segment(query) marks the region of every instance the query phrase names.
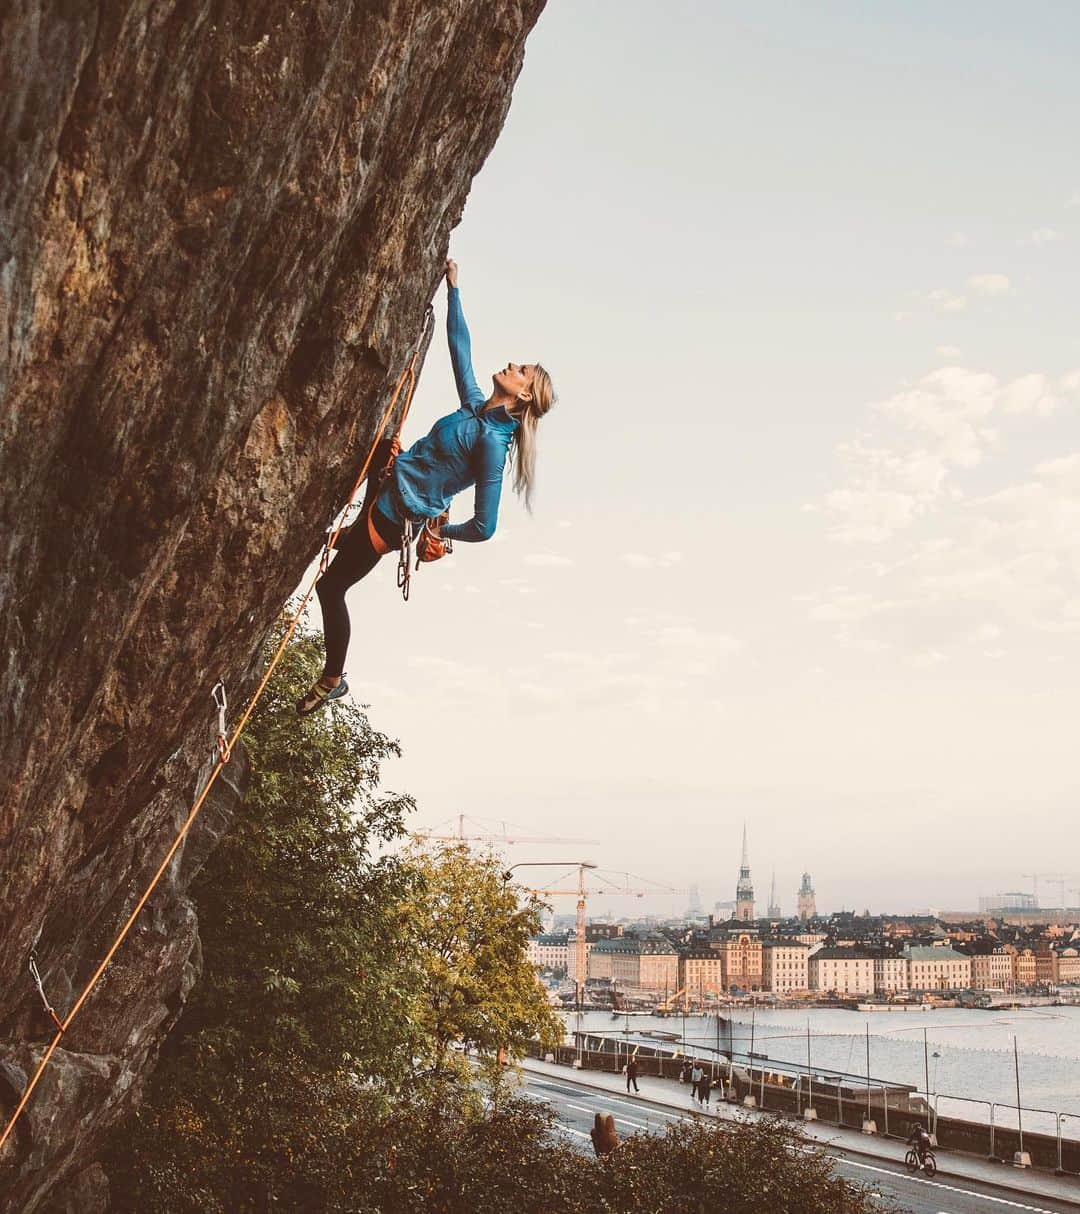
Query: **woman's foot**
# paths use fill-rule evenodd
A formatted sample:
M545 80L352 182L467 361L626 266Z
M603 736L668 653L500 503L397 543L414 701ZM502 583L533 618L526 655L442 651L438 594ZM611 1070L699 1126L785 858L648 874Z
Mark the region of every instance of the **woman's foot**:
M348 686L344 676L335 678L323 676L312 685L308 692L296 705L296 711L298 715L303 716L309 715L323 706L330 701L340 699L348 693Z

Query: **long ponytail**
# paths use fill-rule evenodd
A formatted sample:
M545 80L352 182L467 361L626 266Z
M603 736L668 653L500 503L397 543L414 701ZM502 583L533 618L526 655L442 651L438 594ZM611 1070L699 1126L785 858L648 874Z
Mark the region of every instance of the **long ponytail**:
M532 400L523 402L513 411L519 422L513 441L514 466L513 473L513 486L516 493L523 499L527 509L531 512L535 477L537 434L540 419L550 410L557 400L550 375L537 363L532 383Z

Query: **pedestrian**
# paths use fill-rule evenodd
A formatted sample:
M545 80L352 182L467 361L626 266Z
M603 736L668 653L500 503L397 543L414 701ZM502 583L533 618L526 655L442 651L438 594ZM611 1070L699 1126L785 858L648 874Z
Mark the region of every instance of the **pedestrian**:
M691 1087L691 1096L693 1100L700 1101L700 1094L699 1087L704 1077L704 1072L699 1063L695 1060L692 1067L690 1075Z
M636 1056L631 1056L628 1061L626 1068L626 1089L629 1094L632 1083L635 1094L639 1092L637 1080L639 1069Z
M460 408L436 422L430 433L395 458L388 478L379 490L370 494L371 504L338 543L336 556L315 586L322 612L326 652L323 673L295 707L302 717L347 694L344 668L350 637L350 621L345 599L346 590L372 571L382 556L401 545L406 522L420 526L420 543L428 561L445 552L445 541L479 542L495 533L504 469L509 459L513 460L513 486L529 507L535 476L536 438L539 423L553 405L555 396L550 376L540 364L510 364L493 374L493 391L487 396L477 383L472 365L470 337L460 303L456 263L448 260L446 274L449 297L447 331ZM450 526L447 511L454 496L470 486L475 486L473 518Z
M679 1081L681 1084L685 1084L690 1081L691 1068L691 1064L689 1060L684 1060L679 1072Z
M699 1085L700 1099L701 1104L705 1107L709 1107L710 1101L710 1091L712 1083L709 1073L704 1073Z
M590 1133L595 1153L598 1157L609 1154L618 1146L619 1141L615 1127L613 1115L609 1114L605 1115L599 1112L595 1114L594 1125Z

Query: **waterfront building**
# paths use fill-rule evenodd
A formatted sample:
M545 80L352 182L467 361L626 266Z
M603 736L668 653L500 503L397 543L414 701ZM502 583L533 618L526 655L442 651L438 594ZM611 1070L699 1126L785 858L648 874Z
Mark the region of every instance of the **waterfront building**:
M874 959L868 952L851 946L823 947L808 957L809 990L844 995L868 995L874 992Z
M679 969L679 955L674 946L664 936L652 935L642 937L625 935L621 937L606 938L593 943L588 956L588 978L593 979L608 979L617 983L621 989L629 987L648 990L673 992L678 989Z
M1036 971L1036 982L1043 984L1051 984L1055 981L1056 961L1057 957L1055 951L1048 942L1040 942L1035 949Z
M805 944L787 940L783 941L765 941L762 946L762 985L764 990L778 994L793 992L804 992L809 990L808 968L808 949Z
M947 990L969 989L971 985L972 973L971 958L946 945L907 945L903 952L908 964L908 986L910 990L924 992Z
M1080 948L1071 944L1056 950L1056 969L1054 983L1067 985L1074 984L1080 984Z
M685 990L690 999L703 999L707 995L721 993L724 989L722 962L717 950L700 944L682 948L679 952L678 989Z
M817 917L816 896L809 872L803 872L802 881L797 894L797 913L800 920L804 922Z
M989 941L983 942L976 941L970 948L972 966L971 983L972 989L1009 991L1012 987L1014 979L1013 970L1013 957L1004 946Z
M730 922L711 932L711 947L720 955L723 987L729 991L735 988L746 991L762 990L763 981L763 946L756 927L747 927Z
M1037 983L1037 964L1034 952L1031 948L1014 949L1012 956L1013 966L1013 981L1017 987L1022 988L1033 986Z
M908 965L905 957L890 953L874 953L873 958L873 989L876 994L889 994L908 991Z
M754 910L754 891L752 883L748 858L747 831L744 823L741 864L736 891L736 901L735 918L742 922L751 922L755 919Z
M568 945L570 932L543 934L530 938L527 944L527 953L529 961L538 968L567 971L569 962Z

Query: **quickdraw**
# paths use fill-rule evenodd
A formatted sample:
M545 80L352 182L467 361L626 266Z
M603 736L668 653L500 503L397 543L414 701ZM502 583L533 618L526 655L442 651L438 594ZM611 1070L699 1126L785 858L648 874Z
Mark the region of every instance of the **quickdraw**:
M411 586L412 556L415 550L415 541L412 521L406 518L403 524L401 544L397 569L397 585L405 602L409 601Z
M51 1017L61 1035L65 1032L65 1026L48 999L45 993L41 976L36 963L36 952L32 950L29 959L29 970L35 983L45 1011Z
M231 748L228 740L225 714L228 706L224 682L219 680L212 689L211 695L218 710L218 732L216 742L222 763L229 763L231 756Z
M427 519L417 526L407 518L403 525L397 570L397 585L405 602L409 601L412 573L419 570L422 563L429 563L453 552L452 542L438 533L438 520Z

